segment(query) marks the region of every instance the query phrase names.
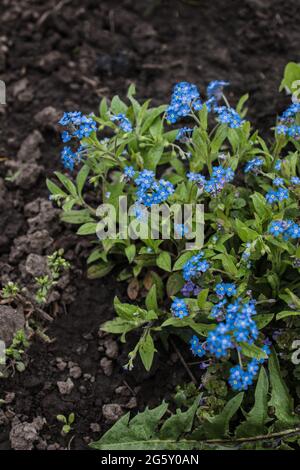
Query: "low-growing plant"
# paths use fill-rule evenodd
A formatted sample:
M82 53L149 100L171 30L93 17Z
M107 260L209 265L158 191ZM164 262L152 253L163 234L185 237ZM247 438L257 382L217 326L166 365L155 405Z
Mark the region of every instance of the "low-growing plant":
M15 335L11 344L8 348L5 349L5 353L6 357L10 360L10 365L14 368L19 372L23 372L26 366L23 360L23 356L28 348L30 344L27 338L24 330L19 330Z
M177 334L185 339L189 336L192 354L201 359L202 367L219 365L213 375L226 379L234 391L246 391L257 377L262 364L268 359L272 335L279 329L290 332L299 327L300 303L300 269L299 224L300 166L299 161L300 105L294 102L278 117L273 139L264 140L246 118L247 94L241 98L235 109L231 107L224 93L227 82L215 81L208 84L205 101L201 99L197 86L184 81L174 86L170 104L151 108L150 101L140 104L136 99L134 85L128 89L128 105L117 96L109 103L103 98L98 115L83 116L80 112L65 113L59 123L65 127L61 139L69 144L62 149L62 160L66 169L77 174L73 177L56 171L57 182L47 181L52 200L62 208L61 219L65 222L78 225L77 234L90 237L93 248L87 261L89 278L104 277L115 268L119 280L127 281L130 303L115 299L116 318L101 326L104 331L121 335L122 342L132 330L140 331L140 338L130 355L127 368L132 369L138 353L148 371L151 367L156 349L155 341L159 337L166 341L170 334ZM195 240L201 226L194 211L188 221L178 218L174 206L182 208L185 204L204 205L204 245L187 246L187 240ZM153 211L159 207L163 213L162 220L151 226ZM125 208L120 201L124 196L130 209L128 219ZM189 127L171 127L184 119Z
M208 450L232 449L234 450L271 448L276 449L293 449L299 439L300 429L300 418L294 414L293 403L280 372L277 356L273 353L269 359L268 372L263 366L260 371L254 395L247 401L244 391L230 397L227 402L212 414L207 413L211 406L211 398L215 397L204 392L194 398L191 404L181 403L175 413L170 416L166 417L168 405L164 402L159 406L151 410L147 409L130 420L130 413L124 416L96 442L92 443L91 447L100 450Z
M57 421L58 421L63 424L61 432L64 436L69 434L72 429L72 425L74 424L75 420L75 415L74 413L70 413L67 417L64 415L57 415Z

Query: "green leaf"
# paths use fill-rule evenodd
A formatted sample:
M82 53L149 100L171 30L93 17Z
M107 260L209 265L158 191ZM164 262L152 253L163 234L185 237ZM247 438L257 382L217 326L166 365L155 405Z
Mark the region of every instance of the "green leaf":
M170 326L173 327L177 328L181 328L188 327L195 331L198 335L206 337L210 331L212 331L217 326L214 324L209 324L199 323L195 322L192 318L185 318L181 319L179 318L171 317L166 320L165 320L161 326L162 328Z
M125 337L128 332L138 328L145 322L141 321L131 321L118 317L110 321L108 321L101 325L101 330L109 333L116 334L121 334L122 336L121 340L125 341Z
M209 293L209 289L208 288L206 289L202 289L200 293L198 294L197 301L198 305L201 310L205 308L207 302L207 298Z
M157 291L156 284L153 284L150 289L146 297L145 303L148 310L152 310L157 311L158 309L157 295Z
M156 261L157 266L164 270L165 271L171 272L172 270L171 261L171 257L169 253L165 251L161 252Z
M80 235L85 235L96 234L96 229L98 224L94 222L89 222L84 224L77 230L77 234Z
M59 172L55 172L54 174L56 175L59 180L73 197L77 200L78 196L77 191L75 186L69 178L65 175Z
M117 96L114 96L111 102L111 106L110 107L112 112L117 115L118 114L126 114L127 112L128 107L127 106L124 102L120 100L119 96L115 95Z
M76 179L77 188L79 196L81 197L82 195L82 191L90 170L88 166L84 164L78 173Z
M255 322L257 325L258 329L262 329L266 326L273 320L274 316L273 312L269 314L259 314L255 316Z
M240 342L241 350L242 354L243 354L247 357L251 358L255 358L259 360L262 359L266 359L269 357L268 356L262 349L257 346L253 344L251 344L251 345L245 342L241 343Z
M173 271L175 271L182 270L182 269L185 264L196 252L194 251L189 251L184 253L178 258L173 267Z
M47 187L51 193L51 194L56 195L58 195L64 197L64 198L68 196L60 187L50 180L48 179L46 179L46 183Z
M255 231L251 229L245 224L238 219L235 221L237 232L240 238L243 242L250 242L256 240L259 236L259 234Z
M74 210L66 211L62 212L60 218L63 222L73 224L85 224L89 222L93 222L93 220L88 210L84 209L80 210Z
M125 248L125 253L130 264L134 260L136 253L136 245L132 244Z
M255 210L261 220L262 222L270 217L271 217L272 213L270 208L267 204L266 200L262 194L255 192L254 194L250 196L252 200Z
M101 263L90 266L88 269L87 274L87 275L89 279L96 279L104 277L113 269L114 265L115 264L109 263Z
M133 304L121 303L117 296L114 300L114 307L117 314L120 317L127 320L141 320L148 321L154 320L158 317L153 310L148 311L137 306Z
M294 90L295 91L292 87L294 82L299 81L300 79L300 64L293 62L291 62L286 65L284 73L284 77L281 83L280 87L280 91L282 91L285 87L291 94Z
M263 435L267 434L267 430L265 424L268 419L268 393L269 387L268 378L265 369L261 367L255 391L255 402L253 407L247 416L246 421L245 421L237 427L236 434L237 437L250 437L258 435Z
M269 369L271 388L272 388L271 397L269 404L270 406L274 407L276 417L282 425L287 426L293 425L299 423L299 417L295 416L294 412L294 408L293 401L290 395L286 384L281 375L279 363L277 356L274 349L269 359Z
M124 416L97 441L90 444L92 448L99 450L121 451L126 450L182 450L203 449L203 444L196 440L188 440L183 437L176 439L169 438L167 439L161 439L158 429L162 418L165 414L168 407L164 401L160 406L151 410L147 408L143 413L139 413L129 422L129 413ZM186 424L187 430L191 420L189 419ZM185 420L186 416L185 412L181 418ZM174 421L174 425L179 423Z
M229 425L230 421L240 407L244 397L244 393L242 392L233 397L231 400L229 400L220 414L211 418L211 417L208 418L208 422L203 423L203 428L207 438L218 438L227 437L229 430Z
M223 253L218 255L217 255L212 259L220 259L222 262L223 267L225 271L231 275L233 277L237 276L238 272L237 268L236 267L236 261L233 256Z
M181 290L184 285L185 281L180 273L172 273L168 278L166 287L168 296L171 297L175 295Z
M145 155L144 160L144 167L150 170L155 170L157 165L158 165L163 153L164 147L162 144L155 144L154 146L150 148L147 154Z
M276 320L279 320L287 317L294 316L298 316L300 315L300 311L280 311L276 316Z
M148 332L145 337L140 340L139 351L140 356L144 366L148 372L151 368L155 351L156 351L153 340L150 333Z
M192 428L195 415L196 411L199 406L199 395L194 401L193 405L186 411L182 412L180 409L176 410L176 414L170 417L163 425L160 431L160 437L162 440L166 440L170 439L175 441L179 439L182 434L190 432Z

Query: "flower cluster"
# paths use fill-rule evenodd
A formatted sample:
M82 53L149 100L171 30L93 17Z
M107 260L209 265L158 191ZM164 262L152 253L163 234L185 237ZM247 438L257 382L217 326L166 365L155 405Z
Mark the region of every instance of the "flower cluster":
M247 163L244 170L245 173L254 172L252 173L257 173L258 169L264 164L264 160L261 158L257 157L253 159L247 162Z
M132 125L128 118L122 113L110 117L112 122L117 122L117 123L121 130L127 133L131 132L133 129Z
M184 127L180 129L179 129L177 134L176 136L176 140L183 142L187 141L190 137L193 131L193 129L188 127Z
M132 166L126 166L124 169L124 175L126 179L126 180L130 180L135 177L136 172Z
M182 295L185 297L197 296L200 292L201 291L200 287L196 285L193 281L190 280L186 282L181 290Z
M295 121L297 114L300 113L300 103L293 103L285 110L279 118L279 123L276 128L277 134L281 135L285 135L292 138L296 138L300 136L300 125L296 124Z
M184 300L184 299L177 298L174 298L171 308L172 314L176 317L181 319L189 315L189 312L186 304Z
M202 108L202 104L200 99L200 95L196 85L186 82L181 82L176 84L173 90L170 104L167 109L166 113L166 117L167 121L171 123L175 123L182 117L188 116L193 110L197 111Z
M276 220L272 222L271 223L268 229L268 232L272 235L276 237L283 236L281 237L285 240L294 239L300 238L300 226L296 223L291 220Z
M216 285L215 290L216 293L218 297L222 299L223 298L226 296L229 297L236 295L236 286L232 283L220 283Z
M236 365L230 369L230 375L228 381L233 390L237 391L246 390L252 385L255 378L259 370L259 365L264 362L264 359L259 360L254 357L247 365L246 370L240 365ZM268 355L270 354L270 350L268 345L264 345L261 349Z
M300 185L300 178L296 176L295 177L291 177L291 181L290 179L291 184L296 186Z
M216 196L224 187L226 183L232 181L234 177L234 171L230 168L225 168L221 165L219 166L213 167L211 178L207 180L205 178L203 175L197 173L189 172L187 175L188 180L196 183L199 188L204 189L205 192L209 193L213 196Z
M159 204L166 201L169 197L174 191L174 187L172 183L164 179L156 180L154 172L146 169L141 171L135 179L135 183L138 188L136 193L139 204L140 203L147 207L150 207L154 204Z
M237 111L230 107L224 106L220 106L222 107L215 107L214 110L218 115L218 121L221 123L226 124L231 128L238 128L242 126L245 121L241 118Z
M193 256L184 264L183 269L183 277L185 281L187 281L196 280L200 275L208 270L210 266L208 262L204 259L204 254L203 252L199 252L199 253Z
M96 123L92 117L86 116L78 111L73 112L65 112L62 117L59 121L59 124L63 126L68 126L68 130L63 131L61 135L62 140L65 144L70 141L74 138L81 140L90 136L92 132L96 131ZM65 168L73 171L75 164L81 160L81 156L84 149L84 145L80 145L74 152L70 146L66 146L62 149L61 156L62 161Z
M236 295L237 292L235 284L225 283L216 284L215 290L217 294L222 300L212 307L211 316L217 320L218 324L214 330L209 333L206 341L202 345L194 336L191 341L191 348L194 355L204 356L204 352L209 353L217 358L222 358L228 356L229 351L234 348L240 351L242 343L252 344L257 340L259 333L257 325L253 318L256 314L255 301L251 300L244 301L238 297L230 304L227 298ZM229 382L233 389L238 390L245 390L252 382L258 370L259 361L253 360L247 365L247 369L245 372L241 365L236 366L231 369ZM267 352L267 346L264 346L262 351Z
M191 338L190 343L191 350L194 356L203 357L206 353L206 352L198 337L195 335Z
M229 85L229 83L230 82L214 80L216 81L211 81L207 87L207 97L210 98L215 98L216 100L220 100L222 97L223 92L223 88Z
M287 188L282 187L276 190L269 190L267 194L265 196L266 201L270 204L272 204L278 202L282 202L283 200L287 200L289 197L289 192Z

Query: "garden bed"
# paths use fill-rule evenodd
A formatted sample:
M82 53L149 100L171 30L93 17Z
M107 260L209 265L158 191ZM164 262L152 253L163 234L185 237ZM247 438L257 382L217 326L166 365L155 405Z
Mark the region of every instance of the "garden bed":
M70 272L57 290L50 312L54 319L47 329L51 344L35 339L29 351L26 370L0 382L0 397L7 401L0 409L0 449L24 447L82 449L109 428L118 413L150 407L169 397L175 386L190 379L175 351L164 352L163 346L149 374L138 365L132 373L123 370L129 348L117 343L115 337L99 335L99 325L113 316L112 300L116 293L124 296L124 287L115 281L114 271L104 280L87 281L85 259L90 245L58 220L58 214L49 201L44 177L61 168L59 157L60 146L57 121L63 111L79 109L86 113L96 110L102 96L124 95L129 84L136 82L138 98L154 97L154 104L168 102L172 85L182 79L197 83L201 90L211 79L231 80L230 98L234 103L243 92L250 92L249 119L266 134L288 99L277 93L286 60L298 60L299 31L296 13L297 1L288 1L289 9L279 1L209 2L175 2L111 1L61 2L61 8L54 8L57 2L4 1L1 28L0 72L7 85L7 107L1 107L1 136L0 149L1 165L0 196L1 220L0 249L1 283L9 278L29 286L32 282L32 266L28 266L28 256L35 255L42 256L62 247L71 265ZM70 437L62 437L56 415L75 412L75 425ZM32 442L24 440L24 435L29 433L23 423L30 423L34 437ZM64 388L59 382L67 382L68 393L61 393ZM200 371L195 368L195 376L200 377Z

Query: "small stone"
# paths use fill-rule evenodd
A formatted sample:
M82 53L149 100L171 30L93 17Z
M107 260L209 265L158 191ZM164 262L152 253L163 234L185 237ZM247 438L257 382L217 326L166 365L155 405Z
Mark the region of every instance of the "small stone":
M105 340L104 344L106 356L111 359L116 359L118 356L118 345L116 341L110 338L110 339Z
M34 277L39 277L45 275L47 270L47 264L46 259L42 256L32 253L33 254L29 254L26 260L25 265L25 270L27 274L29 274Z
M64 371L66 369L67 365L67 363L60 358L56 358L56 362L57 362L56 366L60 371Z
M59 126L58 122L62 115L62 113L55 108L51 106L47 106L36 114L35 113L34 119L39 125L42 128L49 128L58 132Z
M101 430L101 428L99 424L97 423L91 423L90 426L91 431L95 433L99 433Z
M120 395L124 397L128 397L131 396L131 392L128 388L127 386L123 385L121 386L120 386L115 389L115 393L118 395Z
M128 409L133 409L137 407L137 401L136 397L132 397L125 406Z
M41 154L40 147L39 149L40 144L44 142L43 136L38 130L34 130L31 134L30 133L22 143L17 155L17 159L24 162L33 161L40 159Z
M20 310L13 309L12 307L5 305L0 305L0 340L4 341L7 346L11 344L14 337L17 331L24 329L25 325L25 318L23 312Z
M5 403L6 404L10 404L14 401L15 397L15 393L13 392L7 392L5 395L4 399Z
M123 411L121 406L118 404L104 404L102 408L102 412L105 419L110 422L115 422L123 415Z
M74 384L70 378L68 378L67 381L58 381L57 384L59 391L61 395L69 395L72 391L74 387Z
M105 357L103 358L102 358L100 362L100 366L103 371L103 373L107 376L111 376L113 372L113 362Z
M56 443L52 444L47 447L47 450L52 451L60 450L61 446L60 448L60 444Z
M81 377L82 373L82 372L81 368L77 365L72 366L69 370L70 375L73 379L77 379Z

